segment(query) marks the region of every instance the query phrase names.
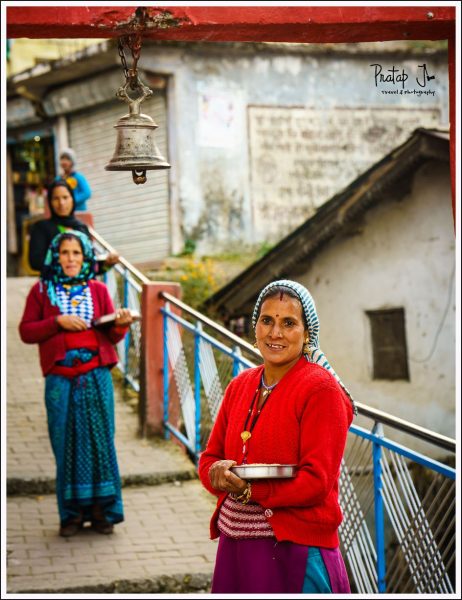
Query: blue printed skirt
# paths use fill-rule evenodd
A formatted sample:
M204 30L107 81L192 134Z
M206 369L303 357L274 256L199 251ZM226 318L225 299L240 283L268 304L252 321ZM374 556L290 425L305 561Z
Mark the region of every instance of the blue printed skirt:
M72 379L59 375L47 375L45 383L45 398L47 413L49 435L56 462L56 493L61 524L64 525L81 515L84 521L91 520L91 507L95 504L99 504L106 520L115 524L124 520L120 478L114 442L115 427L114 418L114 397L112 379L109 369L105 367L100 367ZM65 360L58 363L70 367L75 361L88 362L94 356L90 351L83 349L67 351Z

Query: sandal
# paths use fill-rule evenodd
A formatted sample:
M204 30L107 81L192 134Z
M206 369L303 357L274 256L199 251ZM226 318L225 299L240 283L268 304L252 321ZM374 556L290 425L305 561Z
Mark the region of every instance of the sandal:
M104 534L112 534L114 527L112 523L106 520L102 506L98 502L92 506L92 512L91 527L99 533Z
M94 530L101 534L111 534L113 533L114 525L111 523L105 520L93 520L91 526Z
M79 522L71 522L65 525L61 525L59 531L59 535L63 537L69 537L73 536L78 533L78 532L81 527L81 523Z

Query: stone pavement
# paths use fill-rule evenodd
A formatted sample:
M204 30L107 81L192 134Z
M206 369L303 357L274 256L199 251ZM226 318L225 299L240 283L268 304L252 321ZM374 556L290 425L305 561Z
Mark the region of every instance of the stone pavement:
M9 278L7 282L7 517L6 539L7 559L7 593L117 593L208 592L216 551L216 542L209 540L209 521L215 501L201 486L191 462L174 443L162 440L144 440L137 437L137 415L123 399L123 391L116 385L116 445L123 484L125 521L115 527L113 535L105 536L86 528L74 537L65 539L58 536L58 518L54 488L54 461L48 437L43 394L44 383L39 366L37 345L25 345L20 341L17 329L27 293L35 280L31 278Z

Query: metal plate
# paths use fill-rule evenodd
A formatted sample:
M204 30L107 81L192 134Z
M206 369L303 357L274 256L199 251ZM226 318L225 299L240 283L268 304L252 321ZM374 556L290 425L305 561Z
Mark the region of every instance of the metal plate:
M278 478L290 478L295 476L296 468L297 465L291 464L247 464L245 465L233 466L230 470L242 479L255 479Z
M108 325L114 325L116 318L116 312L104 315L96 319L93 319L92 324L93 327L96 327ZM130 309L130 311L133 321L137 321L141 320L141 315L138 310Z

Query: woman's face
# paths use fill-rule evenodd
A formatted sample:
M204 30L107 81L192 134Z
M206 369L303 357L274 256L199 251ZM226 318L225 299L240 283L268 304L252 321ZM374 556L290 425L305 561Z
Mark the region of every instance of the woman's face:
M83 252L80 243L75 239L64 239L60 245L59 250L59 262L65 275L68 277L75 277L80 273L83 263Z
M255 331L257 344L266 364L276 367L294 364L301 356L307 333L304 327L301 303L296 299L284 294L281 299L279 295L266 299L262 304Z
M66 174L70 174L72 170L73 164L73 163L69 157L63 156L60 160L60 165L63 170Z
M71 214L73 206L73 202L72 195L66 187L62 186L57 186L52 190L51 204L54 211L58 216L63 217L69 216Z

